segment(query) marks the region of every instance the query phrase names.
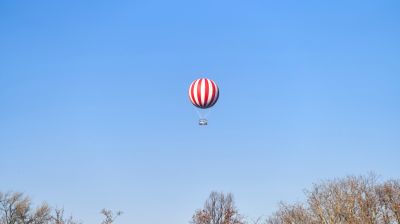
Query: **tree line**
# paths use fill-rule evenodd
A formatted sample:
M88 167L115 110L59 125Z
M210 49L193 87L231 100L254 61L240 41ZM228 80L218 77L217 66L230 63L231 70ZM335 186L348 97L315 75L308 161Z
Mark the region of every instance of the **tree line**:
M19 192L10 192L4 193L0 192L0 224L82 224L82 222L77 220L71 216L66 216L63 208L51 208L47 203L43 203L35 208L33 207L31 199ZM115 219L122 214L119 210L117 213L107 209L103 209L99 212L104 216L101 224L110 224L114 223Z
M323 181L313 185L311 189L305 191L306 201L297 203L280 203L276 212L266 218L259 218L252 220L240 213L235 203L232 193L211 192L203 207L195 211L189 223L194 224L396 224L400 224L400 180L388 180L380 183L374 175L367 176L350 176L343 178ZM66 217L63 209L52 208L45 203L33 208L30 198L18 192L0 193L0 224L82 224L71 216ZM100 213L104 216L101 224L113 224L121 212L114 212L104 208Z
M281 202L277 211L266 219L259 218L254 221L247 221L244 216L240 214L234 203L232 194L228 194L212 192L205 203L203 208L196 211L192 218L191 224L400 224L400 180L390 180L380 183L374 174L367 176L349 176L344 178L325 181L313 185L311 189L305 191L306 197L306 201L292 204Z

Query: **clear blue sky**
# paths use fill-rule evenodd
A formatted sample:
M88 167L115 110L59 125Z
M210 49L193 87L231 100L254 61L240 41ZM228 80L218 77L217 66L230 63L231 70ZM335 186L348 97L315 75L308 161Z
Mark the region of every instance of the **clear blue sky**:
M275 210L280 200L293 202L304 199L303 190L319 180L353 174L365 174L372 170L384 178L400 178L400 1L392 1L141 1L20 1L2 0L0 4L0 190L24 191L37 202L46 200L52 205L62 206L88 224L100 221L99 210L104 207L125 211L118 223L188 223L195 209L202 206L210 191L214 190L234 193L239 209L248 216L268 215ZM220 99L209 118L209 127L197 126L197 115L187 96L187 89L191 81L204 76L215 80L220 86Z

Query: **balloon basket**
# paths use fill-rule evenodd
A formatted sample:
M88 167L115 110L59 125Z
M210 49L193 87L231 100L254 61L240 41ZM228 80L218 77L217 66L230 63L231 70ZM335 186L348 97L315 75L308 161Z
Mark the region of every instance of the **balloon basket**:
M200 119L199 121L199 125L202 126L209 124L207 123L209 122L205 119Z

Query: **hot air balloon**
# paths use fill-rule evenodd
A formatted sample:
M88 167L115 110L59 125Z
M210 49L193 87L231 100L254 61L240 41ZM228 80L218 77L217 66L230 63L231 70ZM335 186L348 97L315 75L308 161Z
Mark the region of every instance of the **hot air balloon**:
M192 82L189 88L189 98L191 102L197 109L200 118L199 125L207 125L208 123L206 116L208 113L208 109L214 106L218 100L219 96L219 89L214 81L206 78L201 78Z

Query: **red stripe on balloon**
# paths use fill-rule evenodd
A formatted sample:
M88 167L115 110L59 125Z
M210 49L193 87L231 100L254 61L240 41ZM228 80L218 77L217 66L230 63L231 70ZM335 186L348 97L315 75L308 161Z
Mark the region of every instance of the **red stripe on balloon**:
M199 103L199 106L202 107L203 107L201 99L201 90L202 80L204 79L200 79L198 84L197 87L197 95Z
M192 104L195 104L193 105L198 106L195 99L194 91L194 87L197 80L196 80L192 83L191 88L191 90L190 90L192 98Z
M204 103L206 107L209 105L208 99L209 91L209 86L208 79L205 79L205 101Z

